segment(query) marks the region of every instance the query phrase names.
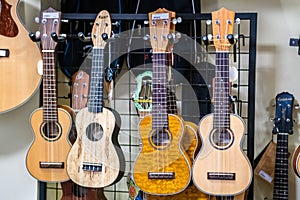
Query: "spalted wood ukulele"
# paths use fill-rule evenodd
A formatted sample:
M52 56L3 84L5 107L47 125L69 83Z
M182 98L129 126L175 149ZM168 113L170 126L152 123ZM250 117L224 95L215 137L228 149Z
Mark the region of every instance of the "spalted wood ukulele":
M61 182L69 179L66 169L66 160L70 147L68 136L72 122L70 114L66 110L57 107L57 103L55 61L55 48L57 43L52 39L51 34L54 32L59 34L60 26L60 19L61 13L50 8L42 12L42 19L40 27L43 64L43 107L36 110L32 113L30 120L35 136L35 138L27 154L26 161L27 168L31 175L40 181L51 182Z
M202 141L202 146L200 151L195 160L193 167L193 182L203 192L213 196L231 196L239 194L245 191L249 186L252 180L252 172L251 165L248 159L245 155L242 149L242 141L245 130L245 126L243 120L237 115L230 113L229 86L229 54L230 44L226 36L233 33L234 13L223 8L212 13L213 33L213 39L216 50L216 73L214 91L214 112L204 117L199 124L199 131Z
M17 8L18 0L1 0L0 3L0 72L0 113L9 111L21 105L30 99L30 98L39 86L41 80L41 76L38 72L38 65L42 60L40 51L36 43L32 42L28 36L28 32L19 20L17 13Z
M190 166L191 162L184 150L181 144L181 140L184 129L184 123L178 116L167 113L167 84L166 69L167 51L169 43L167 38L169 34L172 34L172 25L171 20L176 14L165 9L159 9L149 14L150 34L150 40L153 51L153 77L152 82L153 86L152 99L152 115L145 116L140 122L139 127L139 131L143 145L142 149L135 162L133 170L133 177L135 182L140 189L146 193L157 195L169 195L178 193L184 190L189 184L191 179Z
M282 92L276 96L276 110L275 114L274 123L273 134L277 134L276 156L275 165L274 179L273 198L275 200L285 199L289 199L288 196L288 159L289 155L288 150L288 136L293 133L293 124L292 115L294 104L293 105L294 100L294 96L287 92Z
M69 139L73 145L74 141L75 142L77 135L75 124L76 113L82 108L86 107L88 98L89 79L89 75L83 70L79 70L79 71L75 73L72 77L72 108L73 112L72 121L73 121L72 128L69 135ZM106 197L104 195L103 189L88 188L80 186L69 180L69 181L61 183L61 186L63 194L61 200L106 200Z
M103 10L97 16L92 29L93 52L90 87L88 103L88 106L82 109L77 113L75 122L77 133L77 138L70 151L67 161L67 170L71 180L77 184L85 187L102 188L117 182L122 178L125 166L123 154L117 140L120 125L121 121L119 116L114 110L103 107L103 88L104 54L104 48L106 44L106 40L110 37L111 27L110 15L107 11Z

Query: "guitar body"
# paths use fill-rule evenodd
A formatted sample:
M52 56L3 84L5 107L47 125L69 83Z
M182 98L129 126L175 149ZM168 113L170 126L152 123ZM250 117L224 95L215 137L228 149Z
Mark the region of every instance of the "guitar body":
M184 149L191 161L193 161L199 150L201 145L199 142L197 132L198 126L194 123L185 121L185 127L183 137L181 142ZM194 200L207 200L209 199L208 195L205 194L200 191L192 184L190 184L185 190L177 194L173 195L163 196L151 195L147 194L146 196L147 200L168 200L172 197L172 200L181 200L185 199Z
M26 162L27 168L30 174L37 179L41 181L48 182L62 182L70 179L69 178L66 169L66 159L69 151L71 147L68 141L68 136L72 123L70 114L66 111L58 107L58 117L59 121L60 133L58 137L52 141L47 140L44 136L42 129L43 121L43 108L38 108L32 113L30 121L33 131L35 135L35 138L27 153ZM63 168L40 167L40 162L55 163L63 163Z
M76 116L76 120L77 138L69 153L67 161L67 171L72 181L81 186L93 188L100 188L108 186L120 180L124 172L123 155L117 141L117 136L119 129L120 122L116 122L121 119L116 118L116 112L103 107L103 112L99 113L93 113L89 112L87 107L79 111ZM90 169L94 167L99 169Z
M299 145L294 152L292 158L292 166L295 174L299 177L300 177L300 145Z
M176 194L182 191L187 187L191 180L190 167L191 162L190 160L182 148L181 143L181 139L184 127L181 119L175 115L169 114L168 117L169 126L169 130L171 134L171 144L166 148L162 150L157 149L153 147L150 143L149 135L153 132L152 127L152 115L148 115L141 120L139 125L140 129L139 131L142 139L143 146L141 151L135 162L133 173L133 177L136 184L140 189L146 193L150 194L161 195L165 195ZM174 172L175 177L171 179L152 179L148 177L148 172L160 173L167 172Z
M232 133L232 137L233 141L229 147L221 150L214 147L211 141L213 130L213 115L211 114L204 117L200 122L199 127L199 131L202 138L202 147L194 163L193 170L193 180L195 185L203 192L210 195L221 195L219 196L236 195L245 191L251 183L252 177L252 173L251 166L242 149L242 141L244 134L244 124L241 118L236 115L230 114L230 130ZM209 179L208 176L209 172L214 173L236 174L234 180Z
M0 13L0 28L1 26L0 35L0 72L1 76L0 81L0 113L9 111L25 103L32 96L39 86L41 79L41 75L38 74L38 63L42 60L39 48L29 37L28 32L23 26L19 20L16 9L19 0L1 0ZM6 52L10 55L2 55Z

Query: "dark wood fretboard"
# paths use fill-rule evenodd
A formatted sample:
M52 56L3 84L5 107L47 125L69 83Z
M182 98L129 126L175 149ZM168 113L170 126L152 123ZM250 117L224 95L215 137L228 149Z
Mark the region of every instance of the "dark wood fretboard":
M214 87L214 111L213 116L214 120L213 124L214 128L219 129L226 129L230 127L230 111L229 90L229 56L228 52L217 52L216 55L216 73Z
M169 54L163 53L154 53L153 56L153 78L152 85L153 83L152 100L152 127L155 129L160 129L164 128L167 129L168 127L167 100L167 82L166 71L167 65L166 67L167 55Z
M88 107L89 112L98 113L103 111L103 69L104 63L103 59L104 53L104 49L94 47L93 50L92 66L91 73L90 90L89 94Z
M288 199L288 133L279 133L278 132L277 137L276 158L275 163L274 184L273 195L273 199L276 200Z
M56 122L58 121L57 110L57 101L56 82L55 61L55 55L54 50L44 50L42 51L43 63L43 118L44 122Z

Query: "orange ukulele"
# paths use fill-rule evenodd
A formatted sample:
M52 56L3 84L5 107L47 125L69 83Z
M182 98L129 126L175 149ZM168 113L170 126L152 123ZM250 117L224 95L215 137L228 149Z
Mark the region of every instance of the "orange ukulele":
M27 169L32 176L41 181L48 182L61 182L69 179L66 169L66 160L70 147L68 136L72 122L70 114L66 110L57 107L57 103L55 61L55 48L57 43L52 39L51 34L54 33L58 33L60 29L60 13L51 8L49 8L42 12L42 19L40 27L43 64L43 107L36 110L32 113L30 120L35 136L35 138L27 154L26 161Z
M1 0L0 3L0 72L0 113L9 111L19 106L29 100L29 99L38 88L41 80L41 76L38 72L38 65L42 59L38 46L29 39L27 31L19 20L17 13L17 8L18 0Z
M216 75L214 85L214 112L204 117L199 124L199 131L202 141L202 146L200 151L195 160L193 167L193 181L197 188L205 193L214 196L222 196L223 199L227 196L234 196L242 193L248 188L251 183L253 174L252 173L251 165L248 159L242 149L242 140L244 136L245 129L245 125L242 119L237 115L230 113L229 86L229 50L231 45L227 38L232 36L234 19L235 13L224 8L212 13L213 33L213 40L216 50Z
M159 9L149 14L150 34L150 40L153 51L153 63L152 84L153 88L152 97L152 115L147 115L140 121L139 128L143 147L135 162L133 170L133 177L136 184L140 189L146 193L156 195L169 195L176 194L184 190L189 185L191 178L191 162L181 144L181 140L184 129L184 123L182 119L175 115L167 113L167 80L166 73L167 67L166 63L168 54L167 50L169 43L167 38L169 34L173 33L171 19L175 17L175 13L164 9Z
M112 109L107 108L103 106L103 88L104 54L104 50L107 40L110 36L111 30L111 22L109 13L105 10L102 10L97 16L92 29L93 51L90 87L88 103L88 106L82 109L77 113L75 122L77 133L77 138L70 151L67 160L67 170L71 180L80 186L94 188L102 188L118 182L123 176L125 167L124 156L118 143L118 139L119 126L121 122L120 117L117 112Z

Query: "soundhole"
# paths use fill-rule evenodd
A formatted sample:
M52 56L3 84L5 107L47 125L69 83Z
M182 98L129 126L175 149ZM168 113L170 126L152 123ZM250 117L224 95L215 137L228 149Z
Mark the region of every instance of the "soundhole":
M156 129L151 132L150 135L149 140L150 138L150 143L154 148L159 149L163 149L168 147L171 143L172 138L171 137L170 131L166 129L162 128L163 129Z
M42 136L47 140L50 141L54 141L59 139L61 135L61 127L59 123L55 122L46 122L42 124L41 129Z
M223 150L228 148L232 145L234 138L233 134L230 129L225 128L221 128L219 129L214 129L211 134L210 140L213 145L215 148Z
M91 123L91 125L90 123L86 129L86 135L89 140L94 141L99 141L103 136L103 129L101 125L97 123Z

